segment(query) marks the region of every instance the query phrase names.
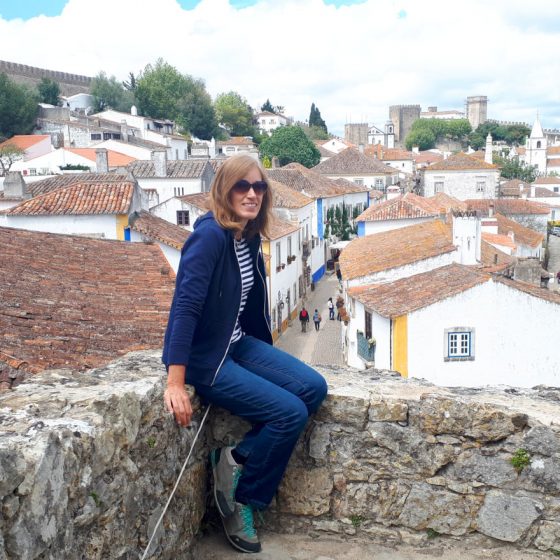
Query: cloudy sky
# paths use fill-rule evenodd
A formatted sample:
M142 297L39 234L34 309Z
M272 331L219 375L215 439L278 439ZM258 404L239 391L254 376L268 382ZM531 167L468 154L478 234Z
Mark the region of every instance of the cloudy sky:
M331 132L342 134L345 122L366 122L384 125L390 104L409 104L463 110L467 95L487 95L489 118L532 123L538 113L544 128L560 128L560 0L279 0L0 0L0 58L8 61L93 76L102 70L124 80L130 71L137 73L160 56L183 72L203 79L211 96L233 89L243 95L253 107L259 106L268 98L298 120L306 120L313 101L319 108Z

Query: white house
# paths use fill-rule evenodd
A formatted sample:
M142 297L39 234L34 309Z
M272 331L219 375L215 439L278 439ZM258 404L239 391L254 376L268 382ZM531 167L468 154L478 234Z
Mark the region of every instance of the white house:
M50 152L54 149L51 143L50 135L32 135L15 135L4 142L0 143L0 149L8 146L12 146L21 150L24 152L22 160L25 161L41 156Z
M0 222L2 226L37 231L124 240L125 231L128 227L128 216L135 211L147 209L147 197L136 182L128 180L117 182L91 181L83 180L66 187L62 187L24 201L13 207L0 212Z
M154 206L171 198L202 192L209 191L214 174L213 168L208 160L196 159L177 161L168 161L164 150L153 150L151 161L137 161L130 164L128 168L142 188L152 193L156 192L158 196L150 196L150 205Z
M520 156L520 160L524 162L528 166L533 166L537 168L539 175L547 175L547 154L548 142L538 118L538 116L533 125L530 136L526 140L525 150L524 154Z
M251 137L232 137L227 140L217 142L217 153L228 157L239 154L248 154L253 156L255 160L258 160L258 152L256 145Z
M499 170L496 165L487 163L474 156L462 153L458 153L431 165L421 170L421 181L425 197L429 197L441 191L460 200L473 199L487 199L496 197L498 184Z
M68 107L72 111L85 110L93 108L95 104L95 99L93 95L86 93L79 93L69 96L61 96L60 98L63 106Z
M402 149L391 148L387 148L380 144L369 146L364 147L364 154L375 158L399 171L399 178L401 179L413 175L416 171L416 166L413 153Z
M290 119L281 114L278 114L267 111L259 112L255 117L259 130L263 133L271 135L274 130L280 127L286 126L290 124Z
M209 208L210 196L209 192L201 192L182 196L172 197L154 206L150 207L150 213L159 218L183 228L188 231L192 231L194 224L198 218L208 212Z
M393 122L389 120L385 123L384 130L383 130L375 125L371 125L368 130L368 144L373 145L379 145L383 146L387 148L394 148L394 126Z
M318 141L317 143L332 154L337 154L346 149L354 146L354 145L340 138L335 137L328 140Z
M387 165L353 148L347 148L336 155L320 163L312 168L313 171L331 179L343 178L360 185L373 189L384 191L390 185L396 184L399 179L398 171Z
M182 248L190 233L183 228L175 225L155 216L144 210L132 213L129 217L129 227L125 235L126 240L134 242L142 242L149 241L157 244L175 273L177 273L180 261Z

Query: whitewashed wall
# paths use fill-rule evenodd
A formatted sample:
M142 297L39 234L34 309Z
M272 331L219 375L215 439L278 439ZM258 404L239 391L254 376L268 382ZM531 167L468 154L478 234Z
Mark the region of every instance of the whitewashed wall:
M61 234L85 235L111 239L117 239L117 224L116 215L89 215L67 216L53 215L55 216L6 216L6 220L2 225L9 227Z
M560 347L557 342L560 325L560 306L529 295L501 284L489 281L467 291L410 314L408 322L409 376L423 378L439 385L461 386L479 386L501 384L525 387L530 387L540 384L560 386ZM475 327L475 361L447 362L443 360L445 350L444 329L453 327Z
M424 196L429 197L436 194L435 187L435 182L443 181L444 185L443 192L460 200L473 199L480 199L495 198L499 172L486 170L466 171L462 170L458 171L449 170L435 171L430 171L426 170L424 173L423 186L424 184ZM476 183L480 180L485 180L485 188L484 192L477 192L476 187Z
M136 178L141 188L146 189L154 189L157 191L160 201L164 202L173 197L198 193L202 192L202 182L200 178L194 179L176 178L178 179L164 178Z

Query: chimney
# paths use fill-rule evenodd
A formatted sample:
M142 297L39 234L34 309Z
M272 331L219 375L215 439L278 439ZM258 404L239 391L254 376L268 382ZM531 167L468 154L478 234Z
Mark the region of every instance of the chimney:
M124 142L128 143L128 128L126 120L122 119L124 120L121 120L120 129L121 140Z
M167 152L164 148L159 150L153 150L151 153L151 158L154 165L154 172L156 177L167 177Z
M452 243L457 247L458 253L458 263L466 265L472 265L476 264L480 261L481 251L481 223L475 211L468 211L464 212L453 212L452 217Z
M4 198L16 198L27 199L31 198L31 193L27 191L26 184L20 171L12 171L7 173L4 182Z
M95 150L96 158L96 167L97 173L108 173L109 169L108 158L108 152L106 148L98 148Z
M484 159L486 164L492 164L492 137L490 133L488 133L486 140L485 157Z
M419 146L413 146L412 148L412 152L418 154L419 152Z
M494 216L494 202L490 202L489 204L488 217L491 218Z
M280 167L279 162L279 160L277 156L273 156L271 161L272 169L276 169Z
M535 185L531 185L530 188L530 196L531 198L535 198L536 194L536 189Z

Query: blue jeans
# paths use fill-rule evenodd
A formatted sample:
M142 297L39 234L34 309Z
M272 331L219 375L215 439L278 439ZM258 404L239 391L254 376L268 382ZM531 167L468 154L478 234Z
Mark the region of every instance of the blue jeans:
M327 385L323 377L310 367L292 356L251 336L245 336L231 346L229 352L212 386L194 385L197 392L207 402L215 404L252 423L252 428L238 445L235 450L246 459L236 492L235 501L250 505L256 509L264 509L269 505L278 487L296 443L307 422L309 415L317 411L327 392Z

